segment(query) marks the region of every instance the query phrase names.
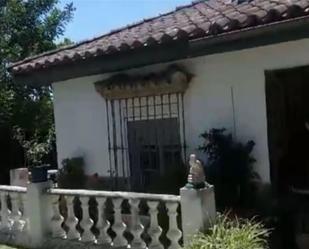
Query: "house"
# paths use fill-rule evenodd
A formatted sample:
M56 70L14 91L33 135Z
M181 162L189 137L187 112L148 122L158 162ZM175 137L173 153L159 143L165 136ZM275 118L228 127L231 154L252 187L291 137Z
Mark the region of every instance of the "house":
M180 164L180 158L186 160L189 153L195 152L201 142L199 135L207 129L225 127L240 141L254 140L256 144L254 154L256 161L255 168L263 181L278 184L280 173L280 164L284 159L289 139L302 124L302 120L307 111L309 62L309 0L265 0L243 1L208 0L195 2L178 8L174 11L127 26L95 38L26 59L11 65L10 70L17 81L38 85L52 84L54 95L54 106L59 166L63 159L83 155L86 162L86 171L89 175L94 173L115 179L124 179L137 188L148 184L166 171L170 165Z

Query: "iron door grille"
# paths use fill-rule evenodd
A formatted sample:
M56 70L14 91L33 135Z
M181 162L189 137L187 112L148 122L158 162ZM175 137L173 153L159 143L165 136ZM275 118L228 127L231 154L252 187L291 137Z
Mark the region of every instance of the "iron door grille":
M182 160L186 160L185 122L184 115L184 97L183 93L174 93L172 94L168 94L153 96L131 98L106 100L107 130L108 134L109 166L109 170L112 184L111 188L119 190L122 189L131 190L132 177L130 168L135 165L130 165L130 153L128 137L128 126L129 122L159 120L172 119L177 121L177 126L179 134L179 143L178 145ZM152 146L158 146L157 144L148 145L150 151ZM151 157L151 152L147 154ZM153 132L150 128L149 132ZM174 147L171 145L166 145L167 146Z

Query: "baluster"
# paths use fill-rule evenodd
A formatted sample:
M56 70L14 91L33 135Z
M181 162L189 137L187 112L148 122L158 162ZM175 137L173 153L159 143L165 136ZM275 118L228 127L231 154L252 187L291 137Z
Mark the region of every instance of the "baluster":
M64 219L60 212L59 205L59 196L57 195L53 195L52 197L51 195L52 201L52 205L53 215L51 219L51 225L52 237L55 238L66 238L66 233L64 229L62 228L62 224L64 220Z
M21 229L21 233L19 237L20 238L17 238L19 244L25 247L29 247L29 231L30 227L29 226L28 211L26 206L27 196L26 194L21 194L21 204L23 208L22 209L22 215L21 219L23 223L23 225Z
M142 248L146 248L146 243L142 240L141 236L144 230L144 226L141 223L139 213L139 206L140 200L136 199L130 199L129 202L131 206L132 223L131 232L133 236L133 240L131 244L131 248L135 248L138 249Z
M116 237L114 238L113 245L115 247L119 247L126 246L129 244L123 235L123 234L126 229L126 225L122 220L121 205L123 201L123 199L119 198L115 198L114 200L113 198L114 214L114 223L112 227L113 231L116 233Z
M11 214L12 220L12 231L16 234L22 231L23 223L21 219L22 216L20 210L20 201L19 197L20 197L19 193L15 192L14 192L10 194L11 200L12 210Z
M8 210L7 199L7 195L9 195L5 192L2 192L0 193L1 197L1 231L3 232L7 232L11 230L11 227L12 223L10 219L10 215L11 213L9 209Z
M169 229L167 233L167 236L171 242L169 249L179 249L180 247L179 241L182 236L182 232L178 229L177 218L177 213L178 203L176 202L168 202L167 201L166 206L168 210L169 222Z
M159 202L157 201L148 201L147 203L149 208L150 220L150 226L148 230L148 234L150 235L151 239L151 241L149 245L149 249L162 249L164 248L161 242L160 241L160 237L162 233L162 229L159 225L158 220L158 209Z
M76 227L78 223L78 220L74 213L74 196L67 196L66 198L67 204L67 208L68 212L67 215L67 219L65 223L68 226L69 230L67 234L67 238L71 240L75 240L73 239L79 240L80 238L80 234L77 230Z
M26 206L27 200L27 194L21 194L20 200L21 200L22 211L22 215L21 219L24 221L22 231L27 233L29 230L29 220L28 211Z
M91 233L91 229L94 223L89 214L89 197L80 197L81 204L83 217L80 223L81 228L84 230L82 234L81 239L84 242L94 242L96 239L92 232Z
M105 208L106 198L104 197L100 198L97 198L98 208L98 218L97 227L100 233L98 237L98 243L101 244L109 244L112 242L111 238L108 234L108 232L107 232L110 226L110 222L106 219L105 210Z

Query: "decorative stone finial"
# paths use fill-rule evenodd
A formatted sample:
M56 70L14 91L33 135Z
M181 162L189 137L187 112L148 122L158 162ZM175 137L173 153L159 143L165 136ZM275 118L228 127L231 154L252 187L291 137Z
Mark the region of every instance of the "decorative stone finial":
M196 155L191 153L189 161L190 169L188 177L188 182L186 186L188 188L194 188L198 189L199 188L203 188L206 186L204 169L202 163L198 160L196 159Z

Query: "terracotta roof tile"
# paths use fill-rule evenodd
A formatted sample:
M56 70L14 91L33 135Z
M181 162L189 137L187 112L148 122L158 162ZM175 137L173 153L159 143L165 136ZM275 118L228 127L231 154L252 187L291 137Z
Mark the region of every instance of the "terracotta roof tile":
M34 71L43 68L48 68L56 65L65 64L113 53L120 53L124 51L137 49L146 46L150 47L159 44L181 39L186 40L201 38L235 30L239 30L263 24L270 24L274 22L292 19L296 17L309 15L309 0L255 0L246 2L241 4L227 3L226 0L201 0L193 3L189 5L178 7L175 11L142 21L110 32L99 37L62 48L29 58L11 65L10 70L16 74Z

